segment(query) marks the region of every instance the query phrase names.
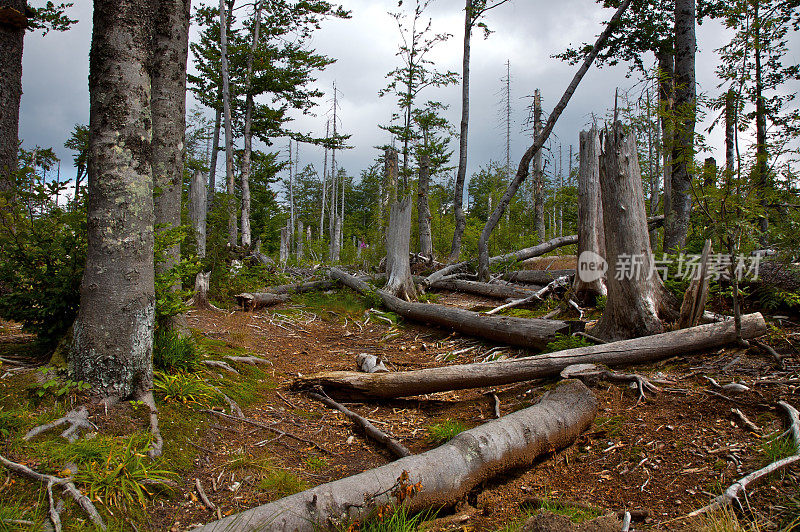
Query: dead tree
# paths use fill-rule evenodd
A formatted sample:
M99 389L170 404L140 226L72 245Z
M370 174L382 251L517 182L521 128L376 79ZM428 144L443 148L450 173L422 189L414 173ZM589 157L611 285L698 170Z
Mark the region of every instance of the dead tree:
M228 245L233 246L237 245L238 233L235 198L235 183L233 153L233 136L231 110L231 102L227 42L227 24L225 0L220 0L220 43L224 122L225 132L225 146L227 197L228 233Z
M638 156L634 134L625 134L620 122L615 122L611 129L604 130L600 158L600 178L606 251L608 266L607 283L608 295L606 307L592 334L604 339L613 340L643 336L663 332L662 319L673 320L677 318L677 303L665 287L654 266L650 243Z
M385 290L395 296L409 301L416 299L417 295L411 274L409 253L412 213L412 204L411 197L401 198L397 189L398 162L396 154L393 150L387 150L387 173L390 180L390 211L388 224L386 230L386 265L387 283Z
M393 490L417 486L415 496L406 498L403 503L410 511L447 506L464 497L471 489L502 472L524 466L531 466L539 456L570 445L592 422L597 412L597 400L589 389L579 381L566 381L562 385L544 395L538 404L461 433L444 445L424 453L403 458L377 468L316 487L211 523L197 530L205 532L275 530L310 531L321 529L336 529L345 520L367 515L378 507L393 502Z
M582 131L579 136L580 156L578 180L578 274L575 278L573 289L575 299L584 306L593 306L598 296L606 295L606 288L603 280L602 261L605 254L605 241L600 184L600 171L599 166L600 142L598 130L594 125L588 132Z
M479 238L478 244L479 258L479 278L484 281L488 280L489 270L488 239L522 182L527 178L531 161L536 153L540 151L553 129L557 120L567 105L582 79L617 25L622 15L630 4L632 0L624 0L597 40L560 100L548 118L542 133L526 151L521 160L514 178L509 185L497 206L489 218Z
M305 376L296 380L293 387L301 389L311 389L320 385L331 393L334 389L339 393L388 398L413 396L453 390L496 386L535 379L557 377L562 370L573 364L590 363L616 367L652 362L687 353L706 350L735 342L737 337L733 320L721 322L649 336L566 350L529 357L483 363L456 365L410 371L366 374L361 372L343 371L329 371ZM742 316L742 334L744 338L754 338L766 333L766 323L760 313Z
M207 226L206 222L207 212L207 189L205 175L199 171L194 171L189 189L189 197L188 204L189 216L198 256L202 258L206 256L206 234Z
M431 230L431 216L428 199L428 195L430 179L430 155L424 154L420 158L418 193L418 216L419 244L420 254L429 259L433 258L433 248Z

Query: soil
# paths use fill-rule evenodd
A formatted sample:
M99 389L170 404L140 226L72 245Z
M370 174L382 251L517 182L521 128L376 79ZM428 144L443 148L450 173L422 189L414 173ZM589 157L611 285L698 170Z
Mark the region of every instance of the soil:
M591 518L619 511L635 511L635 530L694 530L696 526L679 519L704 504L738 478L770 461L763 451L765 437L781 430L782 420L774 405L781 399L800 406L800 360L795 346L800 328L785 318L768 342L787 357L784 371L776 369L771 358L737 347L679 357L629 369L658 381L663 390L638 403L636 390L603 382L593 387L601 406L593 426L568 449L545 456L532 468L507 473L482 486L454 508L442 510L432 528L443 530L619 530L606 523L590 521L574 529L560 517L546 525L546 516L525 522L539 508ZM208 381L258 378L257 396L242 405L245 416L260 425L225 418L194 404L162 406L162 427L168 440L164 453L184 452L193 458L179 467L178 493L171 498L158 498L147 507L148 519L135 521L138 530L190 530L193 526L273 500L292 491L348 476L386 463L394 458L385 449L366 440L343 415L289 388L296 376L324 370L355 370L357 353L377 354L393 372L530 354L523 350L504 347L413 323L389 324L386 317L366 318L360 310L305 308L295 300L255 313L240 312L190 311L186 325L207 347L207 358L225 361L224 354L251 353L270 361L257 370L238 362L227 361L242 373L239 378L210 367L206 372ZM347 406L395 437L415 454L435 447L428 428L444 421L457 421L469 428L494 418L492 392L499 397L503 414L531 405L551 382L527 382L495 388L440 393L408 399L347 402ZM794 467L749 492L744 517L755 520L766 530L781 530L800 517L800 469ZM34 375L35 356L14 356L15 348L31 341L11 323L2 326L5 364L0 369L0 404L14 400L16 382ZM100 431L115 434L147 427L142 413L125 402L109 410L95 404L90 416ZM0 503L27 496L35 505L34 484L0 474ZM437 302L475 308L497 305L496 301L460 294L442 293ZM24 448L4 442L4 454L35 467L49 468L45 462L24 455ZM735 394L715 389L705 377L712 377L722 384L734 381L750 386L750 391ZM759 435L740 427L730 409L740 408L762 430ZM199 479L218 511L207 509L195 494L195 479ZM191 416L192 431L171 431L172 416Z

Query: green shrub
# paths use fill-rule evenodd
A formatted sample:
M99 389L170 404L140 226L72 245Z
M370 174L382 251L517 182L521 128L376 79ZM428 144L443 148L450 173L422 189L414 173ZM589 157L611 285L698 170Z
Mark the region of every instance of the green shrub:
M221 398L219 392L209 385L198 376L191 374L180 374L171 375L158 372L154 374L154 381L153 388L157 396L161 398L164 402L179 402L183 404L187 404L192 403L204 406L208 406L219 403Z
M166 327L158 327L154 336L153 359L154 368L168 373L189 372L196 370L202 357L202 351L192 336L183 336L173 329Z

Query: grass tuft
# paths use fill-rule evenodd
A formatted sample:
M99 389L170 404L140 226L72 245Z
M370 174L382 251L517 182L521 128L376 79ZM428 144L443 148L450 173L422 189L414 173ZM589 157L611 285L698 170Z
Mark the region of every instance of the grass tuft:
M440 445L448 441L460 433L468 429L466 425L459 421L455 420L447 420L428 426L428 435L429 439L433 444Z
M308 488L307 484L294 474L290 472L278 469L274 469L266 473L259 481L257 485L258 489L268 492L273 500L277 499L303 491Z
M166 328L160 328L155 332L153 350L153 364L156 369L169 373L190 372L194 371L199 367L202 354L202 350L192 336L185 336L172 329Z

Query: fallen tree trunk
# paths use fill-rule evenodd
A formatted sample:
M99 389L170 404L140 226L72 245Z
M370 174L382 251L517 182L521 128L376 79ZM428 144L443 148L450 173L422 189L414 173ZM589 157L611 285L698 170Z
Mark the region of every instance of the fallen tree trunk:
M372 374L342 371L323 372L302 377L295 381L294 387L304 389L316 386L372 396L388 398L411 396L451 390L495 386L545 377L553 377L572 364L589 363L606 365L611 367L651 362L694 351L706 350L736 341L736 333L733 320L699 326L650 336L567 350L530 357L484 363L457 365L403 372ZM742 316L742 336L747 339L763 335L766 331L766 324L760 312Z
M332 278L357 291L368 294L376 294L387 308L405 318L441 326L466 334L511 345L530 348L541 349L554 339L557 333L565 334L570 332L568 323L562 321L490 316L462 309L442 305L410 302L405 301L382 290L376 290L364 282L334 267L330 274Z
M287 293L279 294L265 292L263 293L242 293L234 296L237 302L237 304L247 311L252 311L271 306L284 302L290 299L291 295Z
M525 283L542 285L546 285L563 276L572 277L576 274L574 269L564 269L562 270L522 270L509 272L503 276L503 279L515 283Z
M400 459L383 466L313 488L214 522L200 528L203 532L272 530L308 531L346 526L346 520L365 516L378 507L394 502L393 492L398 489L419 492L404 499L403 504L411 511L448 506L462 498L477 485L507 470L532 465L539 456L570 445L592 423L597 411L597 400L589 389L579 381L566 381L553 391L546 393L538 404L461 433L444 445L424 453Z
M458 279L443 279L430 285L428 289L437 290L447 290L474 294L488 297L501 299L516 298L524 298L533 294L532 290L518 286L499 284L494 284Z

